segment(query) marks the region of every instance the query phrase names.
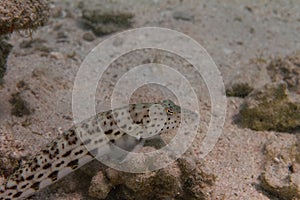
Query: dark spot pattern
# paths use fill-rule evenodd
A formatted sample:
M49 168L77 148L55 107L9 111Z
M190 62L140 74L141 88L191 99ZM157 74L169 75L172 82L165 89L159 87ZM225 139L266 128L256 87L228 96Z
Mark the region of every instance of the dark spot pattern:
M17 189L17 185L13 185L15 186L7 187L5 188L7 189Z
M118 131L117 131L113 134L116 136L117 136L122 132Z
M115 113L110 111L101 113L96 115L96 118L91 118L90 121L86 121L80 125L80 130L76 130L76 126L63 133L58 139L51 143L34 158L23 165L22 169L17 172L9 179L16 182L16 185L12 186L12 190L16 190L11 192L0 191L0 192L5 193L5 198L0 198L1 199L17 198L22 195L24 191L26 191L27 187L36 190L41 189L41 181L36 181L47 177L54 182L58 179L58 175L61 167L68 167L75 169L79 167L79 159L86 155L92 156L92 151L87 152L77 147L81 145L86 145L92 142L98 145L104 141L104 138L97 139L88 139L83 142L81 142L77 136L76 132L82 136L86 134L95 134L96 130L98 132L105 133L111 143L115 143L117 139L126 134L127 133L116 130L117 122L120 122L124 119L128 118L126 109L117 109ZM180 112L180 108L170 101L165 101L159 104L165 108L154 113L155 115L150 125L149 107L153 104L149 104L129 105L129 112L135 124L142 124L143 127L158 127L159 130L162 125L161 131L165 131L179 126ZM167 122L162 124L165 119L163 117L168 109L172 111L172 115L168 115ZM123 123L122 129L127 127L130 131L133 127ZM102 131L97 125L97 120L102 124ZM151 129L149 134L153 134L159 131ZM123 118L113 120L112 118L120 116L122 114ZM51 167L54 171L47 176ZM94 149L96 153L99 149L98 147ZM67 161L63 158L67 158L73 161ZM145 134L141 130L138 134ZM22 191L18 191L18 186L19 188ZM29 183L34 180L35 182Z
M76 169L78 166L78 159L74 160L68 163L67 166L68 167L73 168L71 169Z
M43 173L42 173L38 175L37 178L41 178L43 175Z
M58 168L66 162L62 161L61 162L56 164L57 169Z
M23 185L19 188L23 189L26 188L27 184Z
M79 151L74 153L75 156L76 154L76 156L83 153L83 150L81 150Z
M71 150L67 151L64 155L63 153L62 157L66 157L70 155L72 151L73 150Z
M48 179L49 177L52 181L56 181L58 176L58 171L56 171L52 172L52 173L48 175Z
M12 196L14 197L12 198L16 198L21 196L22 194L22 192L18 192Z
M38 189L39 191L39 188L40 182L36 182L32 184L30 188L31 188L37 191Z
M105 130L105 135L108 135L112 133L113 131L114 130L110 129L106 131Z
M50 163L48 163L44 165L43 168L44 170L49 168L53 165Z
M32 180L34 177L34 175L31 175L27 177L26 180Z

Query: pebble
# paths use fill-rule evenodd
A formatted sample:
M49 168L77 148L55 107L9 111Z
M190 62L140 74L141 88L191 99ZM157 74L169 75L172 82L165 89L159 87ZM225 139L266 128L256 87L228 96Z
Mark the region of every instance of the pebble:
M58 52L51 52L50 54L50 58L55 58L53 59L61 60L65 59L65 57L62 53Z
M177 20L192 21L194 20L194 16L189 13L180 11L175 11L173 14L173 18Z
M91 32L87 32L85 33L84 33L82 37L85 41L89 41L90 42L95 40L95 35Z

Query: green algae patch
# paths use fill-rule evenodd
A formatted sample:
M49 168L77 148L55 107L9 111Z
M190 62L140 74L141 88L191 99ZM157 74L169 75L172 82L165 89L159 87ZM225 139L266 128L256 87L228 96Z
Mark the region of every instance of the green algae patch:
M288 84L287 85L289 90L292 91L297 91L297 93L300 89L300 51L294 53L283 58L279 57L275 58L271 60L267 67L267 70L270 77L273 82L282 81L283 81Z
M229 97L239 97L243 98L247 96L247 95L253 91L253 87L252 87L247 83L237 83L235 84L230 88L226 90L226 95Z
M134 14L130 13L131 12L120 10L119 5L112 3L108 4L110 3L102 4L101 3L91 6L87 4L83 4L80 6L82 9L82 17L81 21L86 29L91 29L96 36L101 36L109 34L130 28L132 27L132 20L134 16Z
M292 132L300 127L300 102L293 102L289 99L287 87L285 83L280 82L267 85L261 89L255 91L249 96L247 98L239 113L239 120L241 127L248 128L259 131L267 131Z
M11 113L13 115L19 117L23 117L25 115L29 115L31 114L31 110L29 108L28 104L20 95L20 93L17 93L13 94L9 101L12 106Z

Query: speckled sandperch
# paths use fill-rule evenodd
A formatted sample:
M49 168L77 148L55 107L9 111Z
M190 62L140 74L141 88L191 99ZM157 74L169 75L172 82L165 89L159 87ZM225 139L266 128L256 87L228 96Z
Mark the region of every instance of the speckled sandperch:
M179 127L181 120L181 114L183 110L186 111L184 116L195 119L198 115L193 112L179 107L169 100L165 100L157 103L151 103L131 104L128 106L100 113L74 126L65 132L49 144L36 155L17 170L0 188L0 200L23 199L30 196L58 180L87 163L93 160L95 156L102 155L109 150L111 145L116 145L126 150L131 151L144 142L151 134L155 135L160 134Z

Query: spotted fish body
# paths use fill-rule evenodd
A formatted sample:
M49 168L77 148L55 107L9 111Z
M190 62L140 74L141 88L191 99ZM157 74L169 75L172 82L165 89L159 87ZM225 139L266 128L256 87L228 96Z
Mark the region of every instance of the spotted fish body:
M32 195L43 188L53 183L97 157L109 153L111 146L115 145L125 150L131 151L143 140L148 138L152 135L160 134L169 130L177 128L180 124L181 119L181 108L168 99L158 103L153 103L131 104L128 106L109 111L99 113L95 116L88 119L72 127L48 145L30 160L23 165L8 179L4 185L0 187L0 200L23 199ZM194 115L196 113L190 112Z

